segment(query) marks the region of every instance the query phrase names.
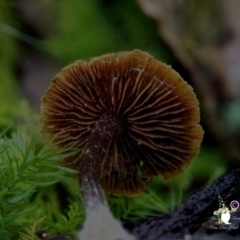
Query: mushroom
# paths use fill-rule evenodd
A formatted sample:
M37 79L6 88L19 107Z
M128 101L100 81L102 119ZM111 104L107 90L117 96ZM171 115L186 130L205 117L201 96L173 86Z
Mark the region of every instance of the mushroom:
M148 54L138 50L108 54L85 61L77 61L64 68L55 78L42 98L41 111L42 131L45 138L49 140L54 138L54 143L62 148L74 146L80 149L79 153L66 159L65 162L74 169L79 170L79 179L83 198L87 212L107 205L103 189L106 193L117 195L137 196L143 192L153 175L162 175L164 179L168 179L182 172L190 163L193 158L198 154L203 135L203 131L200 125L199 103L191 87L169 66L156 60Z

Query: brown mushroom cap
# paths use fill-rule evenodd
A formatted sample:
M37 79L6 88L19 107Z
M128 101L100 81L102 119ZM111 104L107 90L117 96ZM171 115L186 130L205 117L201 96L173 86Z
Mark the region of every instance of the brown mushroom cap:
M104 190L109 193L118 194L124 193L129 196L138 195L144 190L148 181L155 175L161 174L166 179L181 173L190 163L193 158L198 154L203 135L203 131L200 125L199 103L191 87L169 66L156 60L148 54L138 50L123 52L115 54L108 54L85 61L77 61L64 68L55 78L42 98L41 113L41 120L43 124L43 133L47 140L55 137L55 144L64 148L74 145L80 149L84 149L95 123L104 116L111 116L122 131L108 143L104 157L100 159L99 180ZM81 153L66 160L74 168L80 171L81 161Z

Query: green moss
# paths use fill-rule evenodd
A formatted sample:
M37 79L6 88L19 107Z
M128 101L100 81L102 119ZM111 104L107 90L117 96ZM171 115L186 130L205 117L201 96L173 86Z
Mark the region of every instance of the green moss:
M73 172L75 171L59 166L58 161L69 155L55 148L51 148L47 145L42 145L40 149L37 149L35 145L34 138L24 136L18 133L9 138L5 136L3 131L0 135L0 198L1 200L0 205L1 209L0 214L0 233L1 239L11 239L17 236L19 231L27 225L34 223L34 219L27 214L32 214L39 205L38 199L35 195L35 201L32 197L36 194L39 195L39 188L50 186L61 180L65 180L70 178L65 176L66 172Z

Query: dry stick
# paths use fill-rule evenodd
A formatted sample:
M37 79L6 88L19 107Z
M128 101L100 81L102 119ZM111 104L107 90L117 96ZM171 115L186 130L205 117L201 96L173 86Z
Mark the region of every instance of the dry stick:
M196 229L200 227L202 223L206 221L206 219L212 217L214 212L218 207L218 194L223 198L225 203L227 204L234 200L240 200L240 168L233 170L221 177L214 181L211 186L201 189L192 194L186 201L169 214L168 214L148 220L142 223L133 230L133 234L138 237L139 240L145 240L149 239L153 240L164 239L175 239L175 235L184 234L194 227Z

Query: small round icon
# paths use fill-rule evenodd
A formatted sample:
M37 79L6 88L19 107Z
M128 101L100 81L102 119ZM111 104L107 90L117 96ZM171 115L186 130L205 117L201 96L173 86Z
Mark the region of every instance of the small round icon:
M239 202L235 200L233 200L232 202L231 200L230 206L233 210L237 210L239 207Z

